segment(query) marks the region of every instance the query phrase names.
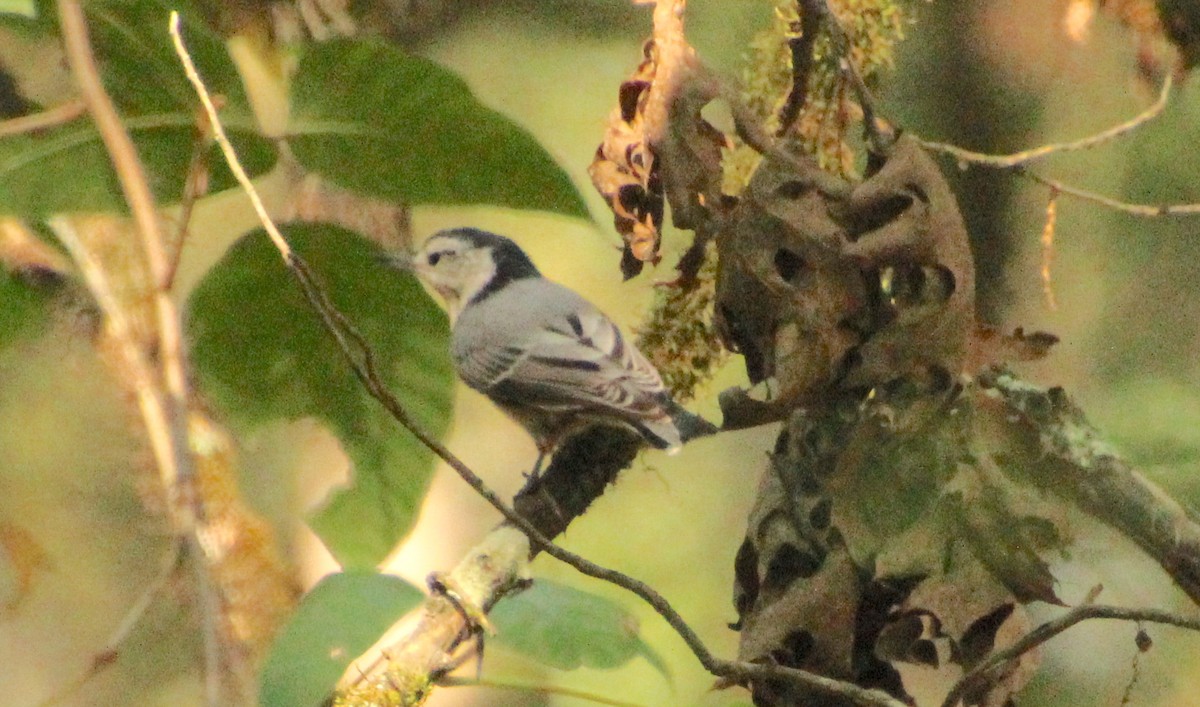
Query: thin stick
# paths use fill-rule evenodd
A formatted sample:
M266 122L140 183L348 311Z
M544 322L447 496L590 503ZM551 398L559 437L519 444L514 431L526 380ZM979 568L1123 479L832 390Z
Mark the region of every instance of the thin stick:
M111 159L141 238L144 252L156 283L161 282L169 267L164 250L156 206L135 148L102 84L91 48L84 14L77 0L59 0L58 7L68 62ZM169 297L156 286L156 309L160 350L168 394L163 399L160 413L165 419L159 422L147 423L148 429L166 437L151 440L168 495L178 494L180 481L190 477L190 461L186 449L185 411L187 399L183 393L182 346L178 315ZM195 519L191 508L184 504L174 503L172 509L182 529L187 529ZM158 383L156 374L150 380L142 379L141 384Z
M87 112L87 107L83 100L74 99L52 108L40 112L8 119L0 122L0 138L24 134L54 127L70 122L81 116Z
M907 707L885 693L796 669L723 660L715 657L694 631L664 597L648 585L624 574L601 566L556 545L501 499L464 463L418 424L390 392L377 374L373 352L361 335L332 304L325 293L316 283L305 263L291 248L268 214L226 135L203 81L196 70L180 34L178 13L173 11L170 18L170 30L177 54L207 113L216 138L232 172L248 195L266 231L286 264L297 278L307 297L350 364L356 376L372 396L384 406L400 424L445 462L482 497L530 539L531 544L582 573L627 589L647 602L681 637L704 667L715 675L737 680L762 679L783 679L808 687L816 692L841 696L866 707Z
M197 136L189 162L180 204L176 233L169 252L169 268L165 281L167 289L172 287L182 257L183 249L187 239L192 215L197 201L207 193L209 176L207 160L207 149L209 145L209 137L205 131Z
M950 144L914 138L926 149L953 157L962 165L1011 170L1024 177L1048 187L1056 194L1063 194L1135 216L1153 218L1168 216L1187 216L1200 215L1200 204L1139 204L1126 202L1072 186L1029 170L1027 166L1032 162L1057 153L1087 149L1126 135L1162 114L1168 102L1173 86L1173 76L1167 74L1156 102L1133 118L1093 135L1069 142L1049 144L1007 155L994 155L972 151Z
M1088 149L1125 135L1162 114L1167 105L1173 85L1173 75L1168 72L1156 101L1139 114L1126 121L1098 133L1073 141L1049 144L1007 155L995 155L971 151L952 144L925 140L917 138L918 143L928 150L948 155L964 163L1001 169L1009 169L1038 160L1057 153Z
M210 609L218 604L203 553L193 552L200 547L195 530L204 512L194 487L195 478L187 445L186 416L188 397L180 317L167 289L171 267L165 249L156 205L136 149L101 81L89 37L86 19L78 0L58 0L58 12L67 59L88 110L94 120L119 181L141 239L142 249L154 284L152 291L156 317L157 355L161 368L156 371L126 326L128 338L120 344L131 364L140 402L144 423L155 455L174 530L185 537L194 565L198 592L202 607L206 694L209 705L220 704L220 650L222 643L216 616ZM110 316L122 308L113 299L107 311ZM81 241L77 250L85 252Z
M1054 242L1056 230L1058 192L1052 188L1046 209L1046 217L1041 236L1041 274L1044 298L1048 309L1052 311L1057 309L1057 306L1052 277L1052 267L1054 255Z
M798 5L800 16L799 36L789 38L788 42L791 58L792 85L786 101L779 114L779 127L776 136L784 136L789 132L798 118L807 100L810 76L813 64L816 36L820 26L820 14L805 10L805 4L802 0Z
M105 643L103 649L97 653L87 671L74 680L64 689L41 702L37 707L50 707L61 703L73 695L93 677L106 668L112 665L118 656L120 647L143 617L154 598L160 593L178 566L180 557L180 546L177 538L173 538L170 549L162 562L158 573L131 606Z
M1167 624L1200 632L1200 619L1183 617L1166 611L1153 609L1138 609L1106 605L1083 604L1060 616L1037 627L1007 648L993 653L990 657L962 676L943 700L942 707L955 707L966 691L988 677L992 671L1038 646L1082 621L1094 619L1104 619Z
M186 76L192 84L201 102L207 117L209 125L231 171L249 198L253 207L269 237L286 262L290 264L295 255L290 246L273 222L252 182L242 166L219 118L217 110L209 93L183 41L180 28L180 17L177 11L171 11L169 19L169 31L177 54L183 66Z
M1059 193L1095 203L1117 211L1140 217L1153 218L1168 216L1191 216L1200 215L1200 203L1184 204L1140 204L1125 202L1093 192L1075 187L1017 166L1015 169L1019 174L1044 185Z

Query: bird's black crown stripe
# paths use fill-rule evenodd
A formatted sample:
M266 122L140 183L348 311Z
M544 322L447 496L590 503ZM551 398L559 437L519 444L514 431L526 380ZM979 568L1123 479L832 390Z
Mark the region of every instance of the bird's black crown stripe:
M470 303L478 303L500 290L511 282L528 278L541 277L540 272L521 248L512 240L500 235L474 228L459 228L441 232L437 235L453 237L466 241L476 248L485 248L490 250L497 270L492 279L471 299Z

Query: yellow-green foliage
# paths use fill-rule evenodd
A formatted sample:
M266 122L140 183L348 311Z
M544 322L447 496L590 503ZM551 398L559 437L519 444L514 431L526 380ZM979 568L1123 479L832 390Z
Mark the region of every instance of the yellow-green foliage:
M385 675L360 683L347 692L339 693L332 702L335 707L418 707L426 702L431 692L431 684L428 675L406 675L393 670Z
M838 61L831 50L829 34L822 29L815 43L813 64L809 79L807 100L788 135L800 138L805 151L813 154L823 168L848 177L855 176L855 153L846 138L861 119L861 110L848 83L838 68ZM775 0L775 13L771 25L752 40L746 68L743 73L743 100L771 135L779 131L779 113L792 87L791 51L788 42L799 32L800 18L796 0ZM902 39L905 23L902 0L828 0L850 42L852 61L869 86L879 74L893 67L895 44ZM740 193L758 161L758 155L747 146L739 145L726 157L725 190L731 193Z
M725 359L726 354L712 325L712 313L715 294L716 269L715 246L710 243L706 253L706 258L693 287L664 286L657 292L654 305L647 320L639 330L638 347L659 370L667 387L678 402L692 398L697 387L708 380Z

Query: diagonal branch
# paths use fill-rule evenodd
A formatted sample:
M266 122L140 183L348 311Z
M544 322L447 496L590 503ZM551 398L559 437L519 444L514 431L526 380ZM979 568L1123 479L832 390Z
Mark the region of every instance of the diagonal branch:
M188 530L195 521L195 509L181 502L181 483L191 482L191 464L187 452L185 419L187 403L182 344L178 313L168 293L161 286L170 268L158 219L158 212L143 168L133 143L101 81L91 47L84 15L78 0L59 0L58 7L68 62L112 162L142 241L142 248L155 284L153 289L162 369L154 374L162 380L140 380L139 385L158 388L165 383L166 395L162 396L156 412L163 419L147 426L164 432L151 440L167 491L177 496L172 501L173 518L180 530Z
M1168 72L1156 101L1139 114L1128 120L1095 134L1072 141L1048 144L1006 155L996 155L976 152L951 144L915 138L925 149L953 157L961 163L999 169L1011 169L1058 153L1083 150L1091 148L1124 136L1161 115L1167 106L1173 86L1173 75Z
M1141 204L1122 201L1094 192L1069 185L1059 180L1053 179L1021 167L1016 167L1017 173L1050 188L1052 192L1064 194L1138 217L1153 218L1168 216L1191 216L1200 215L1200 203L1178 204Z
M1053 194L1064 194L1138 217L1189 216L1200 215L1200 204L1142 204L1126 202L1066 184L1032 171L1027 167L1033 162L1060 153L1089 149L1127 135L1161 115L1167 106L1174 84L1173 76L1168 72L1155 102L1134 117L1095 134L1072 141L1048 144L1006 155L997 155L977 152L947 143L914 138L925 149L954 158L964 168L973 166L1010 171L1050 188Z
M86 113L88 109L84 102L74 98L62 104L36 113L16 117L0 121L0 138L35 132L58 126L72 121Z
M994 653L961 677L942 702L942 707L955 707L967 691L987 681L992 673L1018 657L1083 621L1094 619L1103 619L1165 624L1200 632L1200 618L1188 618L1162 610L1150 609L1139 609L1105 605L1083 604L1052 620L1037 627L1005 649Z

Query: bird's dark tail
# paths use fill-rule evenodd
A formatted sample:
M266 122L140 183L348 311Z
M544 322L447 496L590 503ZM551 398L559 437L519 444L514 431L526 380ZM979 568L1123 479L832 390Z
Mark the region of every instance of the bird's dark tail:
M664 406L680 435L681 441L685 442L700 437L708 436L718 432L719 428L702 417L690 412L677 403L667 397L664 401Z

